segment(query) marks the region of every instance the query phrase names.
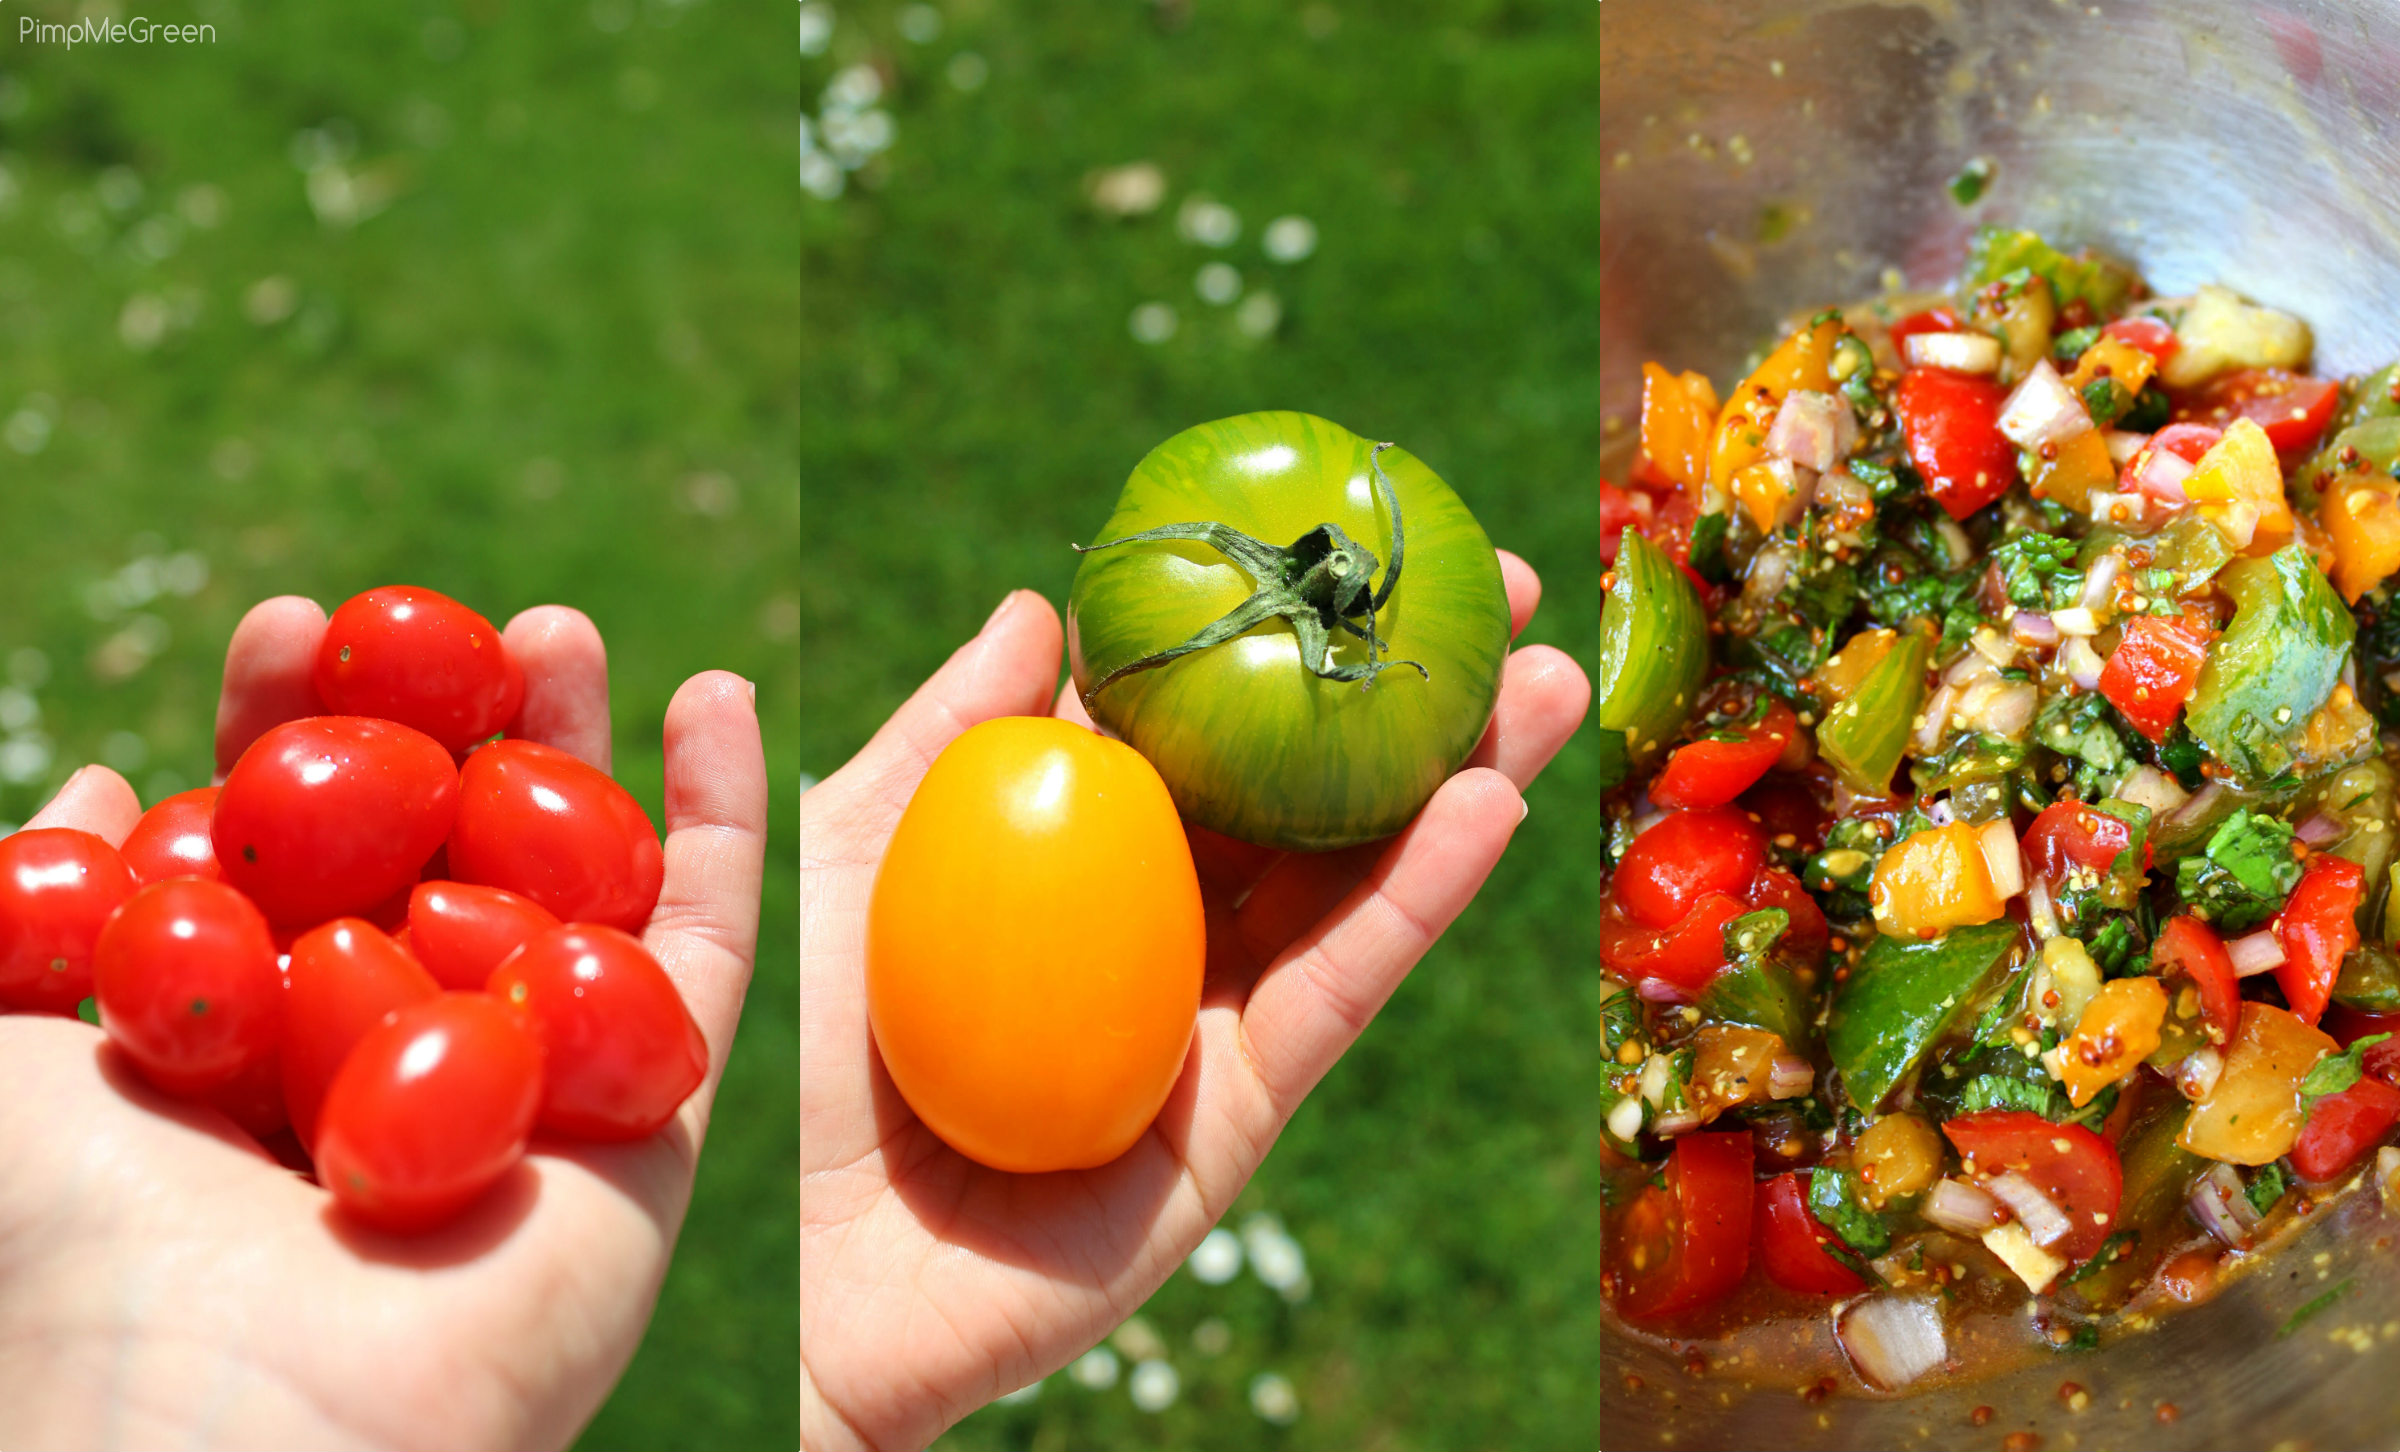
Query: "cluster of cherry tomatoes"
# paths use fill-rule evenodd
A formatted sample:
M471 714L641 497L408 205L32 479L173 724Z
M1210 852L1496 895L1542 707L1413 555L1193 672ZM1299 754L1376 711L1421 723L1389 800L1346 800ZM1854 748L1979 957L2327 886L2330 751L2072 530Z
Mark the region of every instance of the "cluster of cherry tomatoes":
M0 839L0 1009L71 1014L90 996L109 1039L160 1090L218 1108L264 1142L289 1131L343 1211L370 1226L402 1232L432 1228L465 1208L519 1161L534 1130L593 1141L636 1139L660 1129L703 1078L707 1049L672 980L636 939L662 889L663 850L645 810L606 773L547 745L495 737L519 712L524 674L484 617L433 591L393 586L365 592L335 611L314 666L313 686L327 714L280 724L250 744L221 786L186 792L152 806L121 847L73 828L34 828Z

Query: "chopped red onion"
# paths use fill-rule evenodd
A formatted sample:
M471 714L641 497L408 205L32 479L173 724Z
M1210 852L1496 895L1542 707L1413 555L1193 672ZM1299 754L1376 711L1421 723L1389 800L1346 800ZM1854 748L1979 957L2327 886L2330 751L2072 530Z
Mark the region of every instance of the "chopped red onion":
M1937 368L1961 373L1988 374L1996 371L2003 356L2000 340L1982 332L1942 332L1913 334L1904 343L1905 361L1912 366Z
M1849 1304L1837 1316L1837 1338L1854 1366L1871 1386L1888 1391L1901 1389L1947 1360L1945 1335L1938 1300L1931 1296L1901 1296L1876 1293Z
M2190 797L2172 777L2152 766L2140 765L2135 768L2117 788L2115 794L2121 799L2149 808L2156 816L2164 817L2183 805Z
M2010 625L2012 635L2023 644L2039 646L2055 645L2060 638L2060 633L2052 619L2046 614L2020 611L2011 618Z
M1913 736L1913 741L1921 753L1930 753L1939 743L1947 722L1956 693L1953 687L1945 685L1935 692L1925 707Z
M1638 997L1647 1002L1678 1003L1688 1001L1690 994L1681 985L1666 979L1654 977L1645 977L1638 982L1635 990Z
M1792 1054L1780 1054L1771 1061L1768 1079L1769 1098L1777 1100L1794 1098L1808 1094L1813 1087L1814 1069L1807 1059Z
M2021 1173L2010 1171L1988 1180L1983 1188L2010 1210L2037 1244L2047 1247L2069 1233L2073 1227L2068 1217L2047 1194Z
M2104 441L2108 448L2112 464L2121 469L2130 461L2151 438L2151 434L2109 429L2104 435Z
M2194 471L2195 465L2172 451L2154 447L2145 450L2138 458L2126 482L2149 496L2177 504L2188 502L2184 483Z
M2208 780L2184 804L2169 815L2161 825L2162 829L2179 829L2199 821L2203 821L2213 814L2216 804L2227 792L2220 783Z
M2213 1045L2204 1045L2189 1054L2176 1066L2173 1077L2177 1088L2187 1099L2197 1101L2212 1092L2222 1074L2224 1063L2222 1053Z
M1821 473L1845 456L1856 441L1856 418L1847 402L1831 393L1799 389L1786 396L1767 435L1764 446L1769 453L1790 460L1793 464Z
M2249 977L2272 970L2288 961L2286 951L2278 933L2273 928L2266 928L2229 941L2224 945L2237 977Z
M2295 836L2312 847L2321 847L2335 840L2342 835L2343 827L2339 821L2325 813L2319 812L2312 815L2297 826Z
M2059 666L2077 686L2087 690L2096 690L2106 663L2085 636L2073 636L2059 650L2056 661Z
M2098 612L2113 600L2113 586L2122 566L2122 556L2111 552L2103 554L2094 562L2087 575L2078 603L2086 610Z
M1654 1120L1653 1132L1663 1138L1674 1137L1698 1128L1703 1119L1697 1110L1680 1109L1662 1113Z
M2238 1247L2246 1241L2248 1232L2263 1217L2251 1203L2239 1174L2233 1166L2219 1162L2195 1183L2187 1203L2195 1218L2212 1236L2228 1246Z
M1922 1208L1923 1218L1943 1229L1975 1239L2006 1220L2006 1212L1990 1194L1963 1180L1947 1177L1934 1185Z
M2002 738L2015 739L2029 727L2039 706L2039 688L2031 682L2011 682L1994 691L1981 706L1977 714L1981 729Z
M2047 359L2042 359L2009 396L1998 419L1999 431L2020 448L2037 451L2045 444L2057 444L2092 429L2092 420L2081 402Z

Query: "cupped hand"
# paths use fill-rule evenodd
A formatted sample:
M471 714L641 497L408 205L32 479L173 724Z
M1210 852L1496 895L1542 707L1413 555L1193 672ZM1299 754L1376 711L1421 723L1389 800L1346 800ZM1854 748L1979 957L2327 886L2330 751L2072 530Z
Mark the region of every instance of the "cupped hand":
M1135 1310L1223 1215L1303 1099L1480 887L1527 811L1520 794L1572 734L1590 701L1589 680L1563 652L1533 645L1509 656L1493 723L1466 767L1444 784L1409 827L1389 841L1322 855L1282 855L1191 828L1208 914L1208 967L1194 1049L1164 1113L1132 1150L1099 1170L1022 1177L988 1170L953 1152L911 1115L871 1046L864 991L863 928L876 865L921 776L951 739L987 718L1048 712L1089 724L1071 687L1056 694L1063 636L1057 614L1035 593L1015 592L849 763L803 798L802 1157L802 1435L809 1452L922 1447L971 1409L1063 1366ZM1534 612L1540 583L1524 561L1502 551L1514 635Z
M707 672L684 683L665 712L665 883L643 941L676 982L711 1047L708 1076L673 1122L651 1139L620 1146L537 1140L524 1162L457 1221L425 1237L388 1238L343 1219L319 1187L278 1163L221 1114L155 1092L93 1026L53 1016L0 1015L0 1446L553 1447L567 1444L604 1398L638 1345L689 1199L695 1163L752 969L766 831L766 777L750 685L731 673ZM592 622L574 610L542 606L512 620L504 637L527 671L527 699L511 730L609 768L606 654ZM280 597L253 608L231 640L215 741L220 778L257 735L282 721L320 713L308 675L327 617L311 601ZM116 773L93 765L76 774L29 826L74 826L121 844L140 814L136 795Z

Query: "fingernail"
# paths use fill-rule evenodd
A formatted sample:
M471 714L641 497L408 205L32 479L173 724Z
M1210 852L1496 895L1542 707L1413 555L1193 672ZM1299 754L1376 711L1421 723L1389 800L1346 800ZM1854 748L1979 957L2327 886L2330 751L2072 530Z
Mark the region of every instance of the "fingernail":
M1018 596L1018 591L1011 589L978 630L978 636L989 633L995 624L1001 620L1010 610Z
M1529 803L1520 795L1520 815L1519 820L1521 824L1529 814L1530 809Z
M757 684L755 680L744 679L751 705L755 708L757 699Z

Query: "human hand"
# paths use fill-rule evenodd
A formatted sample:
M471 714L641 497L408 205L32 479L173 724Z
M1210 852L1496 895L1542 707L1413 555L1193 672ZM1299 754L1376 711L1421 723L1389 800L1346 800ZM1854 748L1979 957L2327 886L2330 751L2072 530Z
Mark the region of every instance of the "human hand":
M958 734L987 718L1048 712L1089 725L1071 684L1054 697L1063 640L1057 614L1037 594L1015 592L847 765L808 793L803 802L802 1151L802 1445L811 1452L922 1447L967 1412L1062 1366L1137 1309L1225 1212L1304 1098L1478 890L1526 812L1520 794L1572 734L1589 704L1590 682L1568 656L1542 645L1511 654L1492 726L1465 768L1443 785L1411 825L1390 841L1319 855L1281 854L1188 828L1208 910L1208 965L1194 1047L1164 1110L1132 1150L1099 1170L1029 1176L995 1172L957 1155L914 1118L870 1045L863 958L866 910L875 871L899 817L932 760ZM1520 558L1501 552L1514 635L1534 612L1540 582Z
M0 1016L0 1446L557 1447L569 1442L605 1397L638 1345L688 1202L697 1158L752 969L765 844L767 783L750 685L737 675L708 671L684 683L665 712L665 882L643 942L677 983L711 1049L707 1078L663 1131L635 1144L605 1145L536 1139L526 1159L461 1217L429 1235L395 1239L337 1216L325 1191L278 1163L220 1113L160 1094L94 1026L58 1016ZM606 770L611 762L606 657L598 632L580 612L550 605L520 614L503 634L528 677L524 708L509 732L558 747ZM320 713L309 672L327 617L310 601L284 596L252 608L231 639L215 737L219 778L254 738L282 721ZM73 826L121 844L141 814L132 788L105 767L79 771L28 826Z

